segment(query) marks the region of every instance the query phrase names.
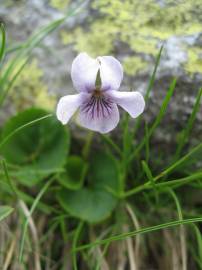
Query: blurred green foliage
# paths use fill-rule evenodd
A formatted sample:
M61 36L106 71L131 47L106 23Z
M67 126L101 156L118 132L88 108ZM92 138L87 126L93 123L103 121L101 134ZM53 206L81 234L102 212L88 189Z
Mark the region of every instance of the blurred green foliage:
M201 160L202 143L187 150L195 120L200 107L202 89L199 90L193 109L185 126L178 135L179 139L173 138L176 148L173 154L168 154L155 143L150 142L151 137L163 120L176 84L176 78L171 83L154 121L151 125L138 119L135 128L130 125L127 116L120 125L120 132L114 141L110 135L96 136L94 145L89 137L73 137L70 150L70 133L68 128L61 125L53 115L48 114L44 109L32 108L19 113L2 125L0 136L0 154L2 165L0 172L1 189L0 193L2 202L14 206L15 212L7 224L5 247L0 253L13 259L10 264L21 263L27 269L36 269L32 254L39 254L37 265L44 267L46 256L49 269L51 264L58 265L58 269L67 269L66 259L72 254L74 268L99 269L100 260L109 262L110 269L117 269L120 257L127 256L125 262L130 265L130 251L122 250L123 242L117 242L109 247L114 240L131 240L129 236L142 237L140 242L135 242L134 248L138 246L139 252L137 257L141 263L141 267L166 265L168 269L172 269L174 258L183 261L183 255L177 254L176 250L185 248L188 259L181 268L191 267L195 269L202 266L201 253L202 241L200 229L195 226L184 233L181 226L175 230L176 236L166 228L201 221L201 204L202 170L196 166ZM163 32L166 21L170 28L170 34L179 34L184 28L178 29L172 22L176 18L177 23L181 23L182 11L176 16L167 16L163 23L142 17L142 25L139 18L133 23L134 11L143 15L142 6L135 1L92 1L92 7L99 10L103 16L98 16L97 21L89 20L89 31L85 37L84 28L77 29L69 36L62 36L70 41L77 30L79 34L74 46L86 46L95 54L111 52L115 53L116 43L119 39L124 45L128 44L132 54L123 59L124 65L129 75L146 68L147 62L142 59L145 52L153 56L157 48L157 40L169 37L169 33ZM25 69L20 69L20 75L13 85L12 96L21 110L24 105L21 95L25 89L27 99L33 93L37 95L37 91L46 93L47 89L42 80L43 73L34 59ZM1 83L7 86L26 59L19 57L1 79ZM193 47L189 52L189 58L192 64L186 69L191 72L201 68L200 62L201 48ZM40 254L34 245L27 229L28 224L36 225L35 235L39 235ZM154 84L155 76L161 54L161 50L156 61L156 65L146 91L146 103ZM156 20L157 11L163 16L154 1L145 1L146 6ZM0 221L12 212L14 208L7 206L0 206ZM165 6L160 8L177 12L175 2L167 1ZM96 244L102 254L92 253ZM187 20L191 20L188 15L190 7L187 0ZM52 1L52 5L63 4L62 1ZM150 232L165 229L157 235ZM77 258L75 250L83 250ZM142 133L140 137L134 135L141 129ZM105 40L100 38L100 34L110 38ZM196 247L196 239L192 239L194 232L196 235L198 247ZM105 223L93 225L107 218ZM37 46L31 42L28 48ZM95 36L91 37L91 26ZM44 106L46 99L39 104ZM128 22L133 26L128 29ZM101 243L106 245L102 250ZM95 28L100 27L100 33ZM23 51L27 46L21 46ZM142 233L147 233L144 239ZM195 21L193 18L192 31ZM13 248L7 249L15 243ZM85 252L84 248L91 249ZM61 24L57 22L57 27Z

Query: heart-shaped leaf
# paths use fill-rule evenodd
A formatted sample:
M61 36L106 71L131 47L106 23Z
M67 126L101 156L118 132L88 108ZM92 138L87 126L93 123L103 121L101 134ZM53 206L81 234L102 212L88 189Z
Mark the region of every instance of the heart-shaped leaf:
M84 188L76 191L64 190L60 191L59 196L58 194L59 201L62 207L73 216L77 217L88 222L93 223L99 222L109 216L116 205L116 199L112 195L105 191L97 189L93 190L88 189Z
M76 190L82 187L83 182L87 171L88 166L86 162L81 158L78 156L69 156L65 168L64 167L65 171L58 176L58 181L65 187L69 189Z
M117 198L112 195L108 190L108 187L115 192L119 191L118 190L118 177L119 177L117 164L111 157L106 154L102 153L94 154L90 163L89 174L87 175L88 183L89 187L85 187L75 191L73 191L66 189L59 191L57 197L62 207L69 213L73 216L81 219L91 223L96 223L101 221L109 216L115 207L117 202Z
M55 117L50 117L38 122L37 122L22 129L9 139L7 143L0 149L0 152L4 157L11 168L10 174L16 177L20 181L26 185L31 186L39 181L53 172L60 171L65 163L69 148L69 141L70 139L69 134L61 124L57 121ZM47 112L41 109L32 108L19 113L17 116L12 117L5 125L2 132L1 137L2 140L19 127L36 119L47 115Z

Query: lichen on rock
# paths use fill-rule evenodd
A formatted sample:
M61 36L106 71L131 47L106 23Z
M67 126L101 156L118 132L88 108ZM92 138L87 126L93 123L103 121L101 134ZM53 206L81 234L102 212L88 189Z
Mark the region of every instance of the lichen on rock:
M54 8L62 11L67 8L69 4L69 0L50 0L50 6Z
M128 48L128 52L133 54L140 53L155 56L158 51L160 43L167 41L174 36L182 37L183 36L196 35L200 33L202 28L202 6L200 0L192 1L193 0L181 1L166 0L162 1L146 0L142 3L136 0L132 1L128 0L123 1L109 0L102 0L98 1L94 0L91 3L91 9L97 14L89 18L82 27L78 26L72 31L70 33L63 30L61 34L63 44L73 44L74 49L77 51L85 51L94 56L119 52L120 47L123 48L118 44L122 43L125 44L125 48ZM201 66L197 65L194 69L190 69L190 72L201 72Z
M43 108L52 110L54 108L56 101L56 97L48 93L48 89L43 79L43 70L39 67L37 59L33 59L29 64L27 64L19 76L14 83L8 95L8 100L11 105L15 111L19 111L31 106L35 106ZM21 63L20 61L13 71L13 75Z

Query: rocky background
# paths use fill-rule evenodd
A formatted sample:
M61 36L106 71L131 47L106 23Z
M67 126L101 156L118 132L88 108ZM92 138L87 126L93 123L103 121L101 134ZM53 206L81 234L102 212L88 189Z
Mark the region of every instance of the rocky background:
M62 95L74 92L70 76L71 63L78 52L85 51L93 56L102 55L113 55L119 59L124 66L125 76L122 86L122 90L133 89L145 93L154 65L156 56L163 43L164 47L154 87L144 117L150 124L157 114L173 76L177 78L177 86L165 117L153 140L159 144L170 143L174 147L178 132L184 127L191 112L197 92L202 85L202 5L201 0L174 1L170 0L146 0L142 1L134 0L119 1L115 0L92 0L84 3L84 8L77 16L72 18L53 33L34 51L33 57L17 80L11 92L4 111L14 114L16 110L20 110L33 104L53 110L57 99ZM8 38L8 48L14 47L27 39L36 30L52 21L62 17L71 5L76 6L78 1L46 0L0 0L0 20L5 22ZM202 108L200 108L192 135L192 142L201 141L202 137Z

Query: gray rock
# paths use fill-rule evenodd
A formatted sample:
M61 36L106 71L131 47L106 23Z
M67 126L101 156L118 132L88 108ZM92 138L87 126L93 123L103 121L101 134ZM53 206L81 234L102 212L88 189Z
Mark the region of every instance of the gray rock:
M191 77L186 74L182 66L187 60L187 53L184 47L189 47L202 44L202 34L181 37L175 36L168 39L165 43L160 65L157 74L150 101L145 112L145 119L151 123L154 119L158 112L169 85L173 77L177 77L178 81L174 96L168 108L168 111L159 129L155 134L155 141L172 142L174 146L176 139L176 135L186 124L193 107L199 86L202 86L202 74L196 74ZM46 24L61 17L62 13L48 5L48 1L34 0L26 1L10 1L10 6L8 1L2 1L0 9L0 17L6 24L8 37L11 45L20 43L28 38L33 31ZM70 77L71 64L76 54L72 50L71 46L64 46L61 44L58 31L57 31L46 38L39 48L35 49L33 55L39 59L40 66L44 71L44 79L48 86L50 92L57 92L58 96L69 93L73 93L74 91ZM151 61L150 69L146 72L142 73L134 78L125 78L122 86L122 90L127 90L129 85L137 91L145 92L154 63L154 59L145 55ZM202 109L200 108L194 128L192 136L196 141L201 141L202 137ZM85 21L90 11L87 11L72 19L64 26L70 29L78 23L80 24ZM164 1L160 1L162 5Z

